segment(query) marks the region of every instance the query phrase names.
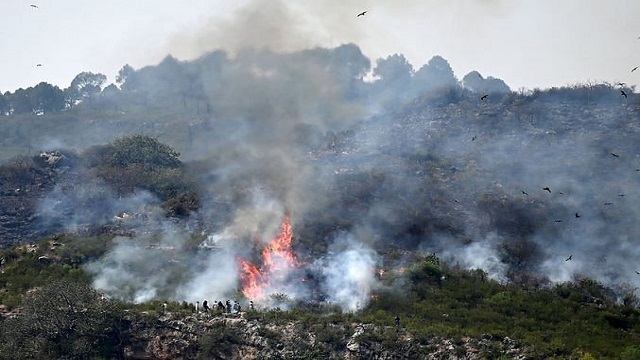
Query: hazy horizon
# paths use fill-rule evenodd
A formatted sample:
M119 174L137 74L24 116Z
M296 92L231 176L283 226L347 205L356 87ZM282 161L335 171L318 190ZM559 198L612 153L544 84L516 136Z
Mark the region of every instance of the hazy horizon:
M333 1L306 4L288 3L281 1L247 0L230 4L219 1L192 0L188 5L164 1L155 2L154 7L117 0L106 3L87 3L77 0L61 2L42 0L31 3L10 0L2 7L7 16L0 26L4 35L6 56L0 58L0 91L4 92L34 86L43 81L66 89L75 76L84 71L105 74L112 84L119 69L128 64L137 69L156 64L169 54L181 60L191 60L217 48L233 52L243 47L265 47L284 52L316 47L335 47L347 43L356 43L372 61L394 54L403 54L416 70L437 54L449 61L458 80L472 70L504 80L514 90L521 88L545 88L591 82L624 82L629 86L640 84L640 72L630 72L633 67L640 65L640 3L629 0L614 3L599 0L586 3L573 0L558 3L550 0L536 1L477 0L443 4L439 1L378 3L368 0L358 4ZM366 16L355 17L366 9Z

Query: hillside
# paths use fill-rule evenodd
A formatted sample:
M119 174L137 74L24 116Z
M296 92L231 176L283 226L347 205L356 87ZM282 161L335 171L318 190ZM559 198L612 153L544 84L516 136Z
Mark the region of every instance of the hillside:
M137 70L125 66L121 86L94 93L62 110L33 113L2 113L0 127L6 134L0 168L0 214L2 337L9 340L0 353L4 358L24 345L18 339L38 339L30 357L76 350L77 357L154 358L173 350L186 358L206 357L333 358L452 358L569 358L633 356L637 351L640 272L637 222L640 174L640 101L633 89L607 84L513 92L501 81L472 72L459 82L446 61L438 56L415 72L398 56L378 60L375 81L363 79L371 65L354 44L333 49L314 49L285 55L249 49L233 58L220 51L183 63L169 57L160 64ZM205 299L237 299L245 305L252 299L261 310L238 317L216 317L196 312L194 306ZM402 331L393 331L394 316L402 317ZM170 311L162 314L161 303L168 302Z

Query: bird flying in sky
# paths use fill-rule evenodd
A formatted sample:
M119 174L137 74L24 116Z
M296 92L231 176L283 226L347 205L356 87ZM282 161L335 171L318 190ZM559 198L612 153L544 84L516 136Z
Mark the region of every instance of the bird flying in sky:
M640 66L638 66L634 67L631 71L632 72L636 71L639 67L640 69Z
M38 6L34 4L29 5L33 8L38 8Z
M626 99L628 95L622 90L621 91L621 95L625 97Z
M367 11L364 11L362 12L357 15L357 17L364 16L366 15Z
M572 255L569 256L569 257L565 259L565 261L569 261L572 260Z

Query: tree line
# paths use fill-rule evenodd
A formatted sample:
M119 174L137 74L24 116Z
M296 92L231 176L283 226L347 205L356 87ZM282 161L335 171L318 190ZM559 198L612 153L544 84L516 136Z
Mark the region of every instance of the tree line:
M103 91L102 87L106 81L106 76L102 74L89 72L80 72L73 80L68 88L62 89L57 86L45 82L41 82L35 86L24 89L22 88L15 90L13 93L8 91L0 95L0 116L6 116L16 114L30 114L40 115L45 113L61 111L72 108L77 104L83 101L91 101Z
M0 94L0 116L19 114L40 114L63 111L82 104L95 108L110 109L116 111L137 106L144 108L169 106L199 113L217 113L224 110L235 98L247 96L253 93L283 96L283 102L288 102L300 92L321 103L328 94L338 93L341 99L353 102L365 102L374 99L382 104L413 98L418 94L464 88L473 92L506 93L511 90L502 80L489 77L485 78L477 72L470 73L459 81L448 62L440 56L435 56L419 69L415 69L402 54L396 54L376 60L374 66L355 44L347 44L333 49L317 48L286 54L274 53L268 50L248 49L232 57L224 51L216 50L192 61L180 61L169 55L158 64L136 69L127 64L120 69L114 83L105 86L107 78L101 73L83 72L77 75L66 90L42 81L36 86ZM366 78L371 75L373 82Z

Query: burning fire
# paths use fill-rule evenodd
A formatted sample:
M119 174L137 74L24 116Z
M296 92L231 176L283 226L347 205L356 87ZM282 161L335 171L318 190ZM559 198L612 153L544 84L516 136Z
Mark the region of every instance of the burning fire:
M243 284L242 292L246 298L255 300L262 298L266 295L265 290L279 280L284 281L284 277L289 269L299 266L296 257L291 248L293 236L292 229L289 216L285 216L281 226L280 232L265 246L261 253L262 257L262 266L255 265L248 261L240 259L241 270L242 272L241 276Z

